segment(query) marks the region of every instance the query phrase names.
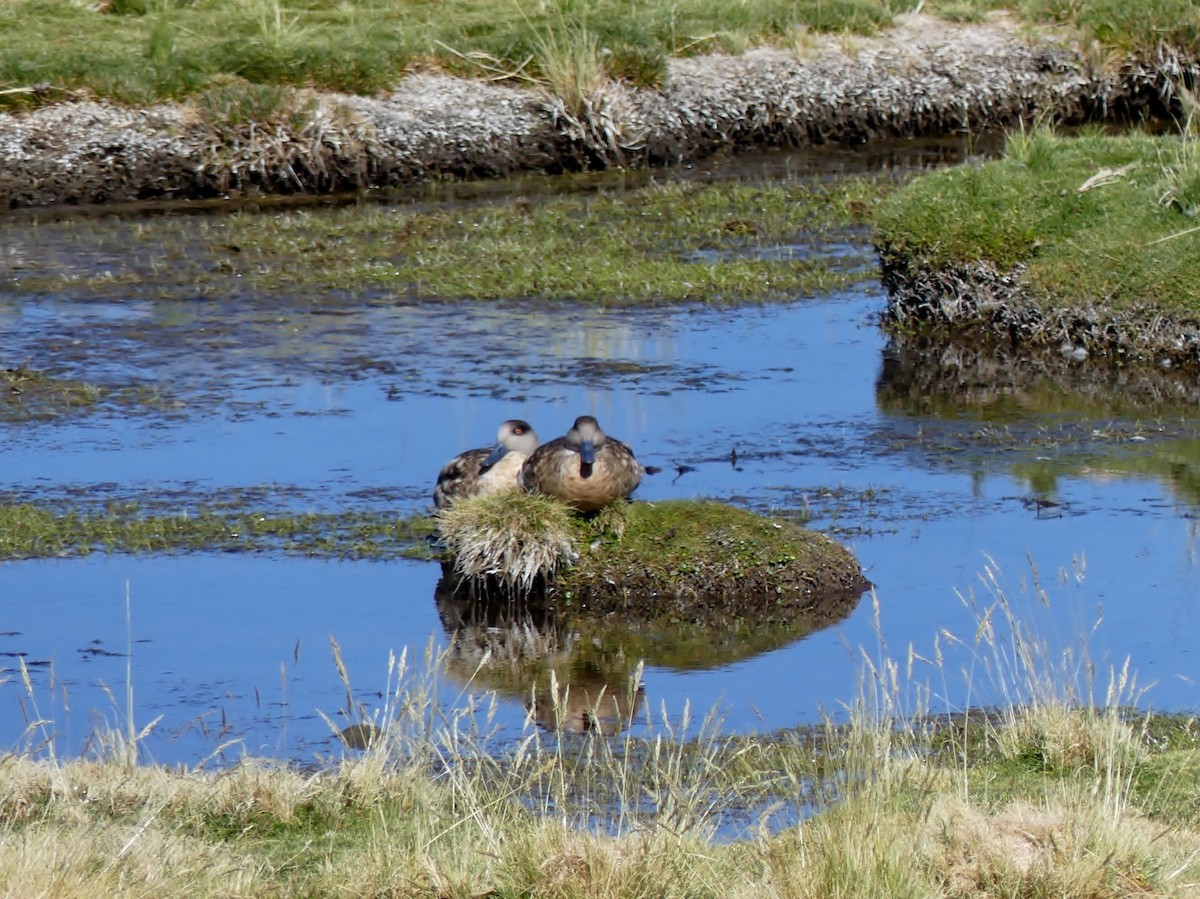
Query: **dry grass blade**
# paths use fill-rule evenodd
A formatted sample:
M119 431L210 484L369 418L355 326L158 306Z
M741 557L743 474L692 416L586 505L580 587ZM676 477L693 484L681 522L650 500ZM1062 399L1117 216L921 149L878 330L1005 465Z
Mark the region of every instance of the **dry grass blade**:
M510 65L503 60L489 53L482 51L461 52L439 40L435 40L434 44L459 59L477 68L487 76L482 80L498 81L517 80L539 83L537 79L525 74L525 70L534 59L533 55L526 56L521 62Z
M1143 245L1147 247L1182 237L1200 231L1200 225L1162 237Z
M1077 192L1081 193L1119 181L1137 166L1137 161L1116 168L1106 167L1098 171L1077 188Z

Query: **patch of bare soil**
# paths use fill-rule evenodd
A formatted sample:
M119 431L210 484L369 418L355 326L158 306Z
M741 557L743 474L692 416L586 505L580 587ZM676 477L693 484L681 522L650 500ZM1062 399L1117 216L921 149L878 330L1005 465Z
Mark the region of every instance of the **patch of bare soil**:
M86 204L166 198L192 199L240 193L321 193L397 185L431 177L490 177L517 173L676 163L749 145L792 145L987 129L1036 115L1071 122L1162 103L1177 69L1197 66L1165 51L1155 60L1129 60L1117 71L1096 68L1083 53L1049 36L1035 38L1000 15L981 25L956 25L920 16L904 16L891 31L875 38L819 37L801 52L759 48L740 56L711 56L673 60L663 89L635 89L614 81L591 98L585 118L568 114L560 102L538 90L423 73L405 76L389 96L374 98L304 92L296 101L304 116L287 115L284 122L234 126L215 125L194 107L172 104L137 110L98 102L67 103L23 114L0 114L0 207L11 209L65 203Z

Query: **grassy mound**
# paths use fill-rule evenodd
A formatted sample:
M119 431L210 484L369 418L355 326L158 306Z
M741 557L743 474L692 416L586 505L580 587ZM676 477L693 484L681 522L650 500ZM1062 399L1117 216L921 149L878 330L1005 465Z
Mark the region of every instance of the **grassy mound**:
M1200 364L1200 301L1194 287L1199 282L1200 142L1188 137L1135 135L1114 138L1090 131L1077 138L1064 138L1045 128L1011 135L1003 159L987 164L961 167L917 179L886 202L877 220L876 241L890 295L887 322L900 333L937 328L1035 346L1061 347L1080 356L1100 354L1118 361L1144 357L1172 363Z
M678 616L690 620L712 614L770 616L780 611L808 608L827 594L861 591L865 581L855 556L830 538L791 523L711 501L642 502L612 505L593 518L573 516L555 500L521 494L507 494L459 502L440 519L441 533L459 575L526 590L535 583L545 583L547 600L561 609L603 614L618 611L644 617Z

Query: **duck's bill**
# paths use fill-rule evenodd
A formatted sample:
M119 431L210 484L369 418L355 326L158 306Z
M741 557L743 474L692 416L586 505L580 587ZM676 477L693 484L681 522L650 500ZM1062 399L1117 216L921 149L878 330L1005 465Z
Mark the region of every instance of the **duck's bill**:
M497 444L496 446L486 458L483 463L482 468L486 469L496 464L508 452L508 448L502 444Z

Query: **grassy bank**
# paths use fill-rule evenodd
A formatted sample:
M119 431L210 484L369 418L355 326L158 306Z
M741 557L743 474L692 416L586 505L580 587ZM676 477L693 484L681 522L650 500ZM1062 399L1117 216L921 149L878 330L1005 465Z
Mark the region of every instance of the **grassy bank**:
M585 735L535 730L497 754L468 710L437 710L430 682L394 662L379 708L362 717L379 736L366 751L316 771L252 761L216 773L135 765L137 735L109 735L107 756L94 762L9 756L0 760L0 883L8 894L98 895L759 896L1191 896L1200 884L1200 815L1193 800L1200 785L1200 739L1193 719L1131 714L1127 705L1143 697L1127 664L1093 683L1091 660L1046 646L1018 616L997 572L988 570L981 596L963 598L978 614L974 638L941 633L932 652L895 659L882 650L863 654L860 690L847 715L812 730L759 737L721 736L715 723L643 708L636 732ZM954 677L963 651L980 686L1011 701L968 715L932 715L936 692L920 680Z
M661 83L667 57L707 52L740 52L754 45L777 44L805 51L812 32L875 33L899 14L917 9L957 21L980 20L993 10L1006 9L1033 24L1069 25L1083 41L1115 53L1152 51L1160 41L1179 47L1200 48L1200 12L1187 0L1084 0L1068 4L1046 0L806 0L790 3L766 0L729 4L692 0L679 3L640 3L629 0L527 0L498 4L467 0L316 4L293 0L214 0L196 4L170 0L104 0L92 4L61 0L15 0L0 6L0 106L34 106L69 98L108 97L131 105L194 96L218 98L231 79L246 85L288 85L366 94L390 87L406 68L434 67L468 75L537 83L566 99L608 77L649 85ZM260 102L279 103L268 93L250 91Z
M1138 355L1195 363L1195 324L1200 318L1200 259L1196 215L1200 208L1200 143L1188 135L1109 137L1094 131L1070 139L1039 127L1010 136L1003 159L987 164L956 168L916 180L889 200L878 213L876 237L892 297L889 319L899 331L941 326L1012 341L1107 355L1120 362Z

